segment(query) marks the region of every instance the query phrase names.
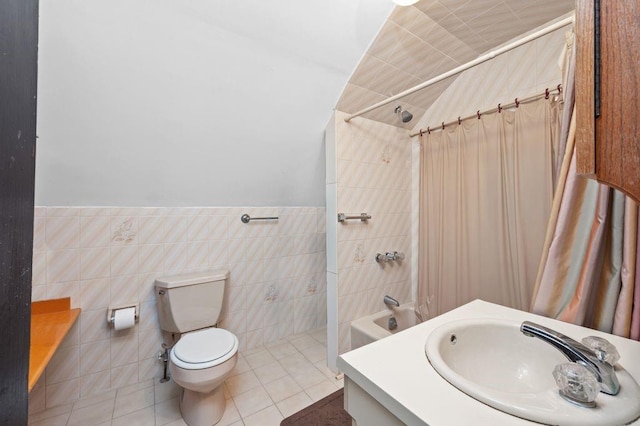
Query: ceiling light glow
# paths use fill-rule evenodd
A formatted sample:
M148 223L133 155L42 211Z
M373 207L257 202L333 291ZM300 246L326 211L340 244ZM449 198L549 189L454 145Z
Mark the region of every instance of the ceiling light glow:
M414 4L418 2L418 0L393 0L394 3L400 6L409 6Z

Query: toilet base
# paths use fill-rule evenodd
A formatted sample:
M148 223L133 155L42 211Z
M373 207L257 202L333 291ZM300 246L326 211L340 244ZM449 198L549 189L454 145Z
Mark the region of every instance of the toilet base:
M180 411L184 420L188 426L212 426L219 422L224 414L226 403L224 395L223 385L221 385L209 393L202 393L184 389L180 399Z

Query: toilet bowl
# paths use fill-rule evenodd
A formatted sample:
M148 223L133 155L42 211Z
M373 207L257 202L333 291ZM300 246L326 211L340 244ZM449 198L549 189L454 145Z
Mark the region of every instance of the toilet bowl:
M238 340L236 336L226 330L215 328L210 328L184 334L172 349L169 356L169 369L172 377L183 390L180 400L180 410L185 421L190 426L211 426L218 422L224 414L225 406L225 401L222 383L232 373L237 361Z

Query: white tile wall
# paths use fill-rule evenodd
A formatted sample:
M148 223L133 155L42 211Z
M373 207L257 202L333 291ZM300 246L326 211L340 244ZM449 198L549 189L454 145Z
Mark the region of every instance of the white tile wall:
M326 322L326 299L325 208L306 207L258 208L148 208L36 207L34 220L33 301L70 296L72 307L83 308L79 319L30 395L31 411L71 403L79 398L162 376L162 365L155 359L161 348L161 335L158 323L153 288L154 279L163 275L216 268L230 269L230 279L221 326L238 335L241 350L269 344L283 337L324 326ZM140 321L134 328L115 332L106 323L107 307L140 302ZM244 212L254 216L279 216L279 221L242 223L239 218Z
M430 0L421 2L409 7L395 7L353 73L337 104L337 110L353 113L455 68L524 33L570 12L575 6L573 0L540 0L533 2L518 0L463 1L459 0ZM502 86L507 79L524 86L538 85L553 79L544 75L547 71L546 45L539 44L544 53L534 48L521 57L521 62L515 66L527 71L538 67L538 74L543 80L530 79L530 75L516 73L519 69L510 69L498 60L491 61L493 69L487 80L468 87L467 104L473 105L469 96L482 87L502 95ZM398 103L419 118L428 110L439 112L432 106L444 90L456 80L455 76L402 99ZM400 127L413 128L415 121L404 124L394 116L393 110L397 104L391 104L366 113L363 117ZM461 113L459 104L454 115L445 120L454 119ZM491 106L506 102L502 97ZM435 123L441 122L442 118L436 118ZM433 120L424 126L433 125ZM508 101L512 101L514 97L507 97Z
M348 351L350 347L349 325L352 320L384 309L383 297L386 293L403 303L411 301L411 271L412 245L411 236L412 146L406 130L362 118L355 119L348 123L343 120L346 114L336 111L335 137L337 196L337 212L343 212L351 215L366 212L373 217L366 223L352 220L338 225L335 234L327 237L336 239L337 251L337 302L338 354ZM406 257L404 261L379 264L374 261L377 252L385 253L391 251L403 252Z
M498 103L507 104L513 102L516 97L522 98L544 92L545 88L554 89L562 80L559 59L566 43L567 28L562 28L464 72L445 90L440 92L438 97L424 115L415 124L414 131L434 125L443 121L448 122L454 120L459 116L464 117L486 109L497 107Z

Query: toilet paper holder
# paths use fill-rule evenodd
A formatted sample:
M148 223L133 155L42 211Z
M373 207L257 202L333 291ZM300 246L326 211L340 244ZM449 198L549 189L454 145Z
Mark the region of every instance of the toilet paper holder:
M135 323L138 323L139 319L139 303L134 303L136 304L131 304L113 307L108 307L107 318L107 322L110 326L114 326L115 315L115 311L123 309L131 308L135 308Z

